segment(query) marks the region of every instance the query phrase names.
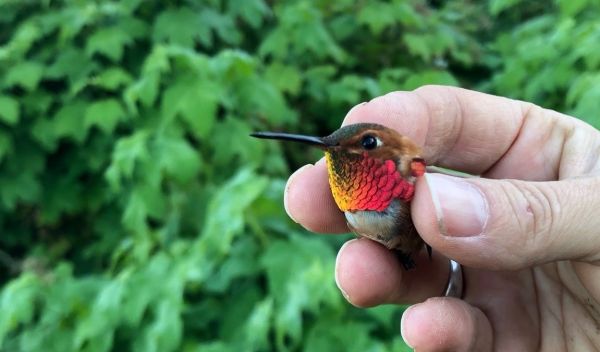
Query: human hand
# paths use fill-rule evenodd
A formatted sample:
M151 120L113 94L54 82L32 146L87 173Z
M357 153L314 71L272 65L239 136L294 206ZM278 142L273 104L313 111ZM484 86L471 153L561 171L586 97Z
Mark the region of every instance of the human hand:
M388 303L407 304L419 303L405 311L401 325L402 335L408 344L420 351L579 351L598 348L600 344L600 210L600 132L577 119L527 103L456 88L428 86L409 92L395 92L356 106L346 116L344 123L375 122L395 129L422 146L428 163L482 176L465 179L437 174L428 174L418 180L411 210L415 226L425 241L433 247L434 255L431 262L424 251L416 259L417 269L404 271L392 252L367 238L348 241L338 252L335 275L338 286L349 302L362 308ZM324 159L315 164L303 167L290 177L285 194L285 208L291 217L311 231L325 233L348 233L343 215L334 203L329 187ZM464 265L465 287L463 300L440 296L448 280L448 257Z

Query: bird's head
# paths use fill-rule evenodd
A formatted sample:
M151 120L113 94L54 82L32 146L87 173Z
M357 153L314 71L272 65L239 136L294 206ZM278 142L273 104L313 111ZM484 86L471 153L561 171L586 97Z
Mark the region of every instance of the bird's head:
M422 175L425 169L425 163L421 156L421 149L407 137L400 134L394 130L378 124L360 123L344 126L327 137L319 137L273 132L258 132L251 135L258 138L275 139L293 141L315 146L324 150L326 158L330 185L333 196L339 208L343 211L371 210L378 211L384 211L392 200L397 198L403 201L410 201L413 195L415 177Z

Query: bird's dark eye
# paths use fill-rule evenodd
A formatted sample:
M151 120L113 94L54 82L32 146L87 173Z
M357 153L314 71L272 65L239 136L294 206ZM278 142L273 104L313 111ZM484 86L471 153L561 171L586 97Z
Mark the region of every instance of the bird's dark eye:
M370 135L366 135L362 137L361 144L363 148L367 150L371 150L377 147L377 140L374 136Z

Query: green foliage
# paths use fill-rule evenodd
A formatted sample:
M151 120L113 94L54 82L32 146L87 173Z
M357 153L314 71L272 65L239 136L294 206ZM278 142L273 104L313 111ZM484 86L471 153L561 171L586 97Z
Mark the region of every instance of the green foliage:
M337 128L349 107L383 93L432 83L458 85L531 101L575 115L600 127L600 26L596 15L600 6L593 0L556 0L550 4L520 0L469 2L411 0L327 1L292 0L272 3L262 0L150 1L3 1L0 6L0 304L0 350L13 351L324 351L408 351L397 331L401 308L388 306L362 311L350 306L337 291L333 278L335 251L343 239L308 234L287 218L281 203L285 179L293 168L318 156L317 152L247 138L252 130L267 129L326 134Z

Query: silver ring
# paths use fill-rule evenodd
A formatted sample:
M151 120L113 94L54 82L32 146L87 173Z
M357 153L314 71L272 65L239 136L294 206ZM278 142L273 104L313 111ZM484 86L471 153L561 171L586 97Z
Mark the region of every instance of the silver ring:
M458 263L453 260L449 260L449 277L446 289L443 296L449 297L453 297L461 299L463 298L463 292L464 284L462 266Z

